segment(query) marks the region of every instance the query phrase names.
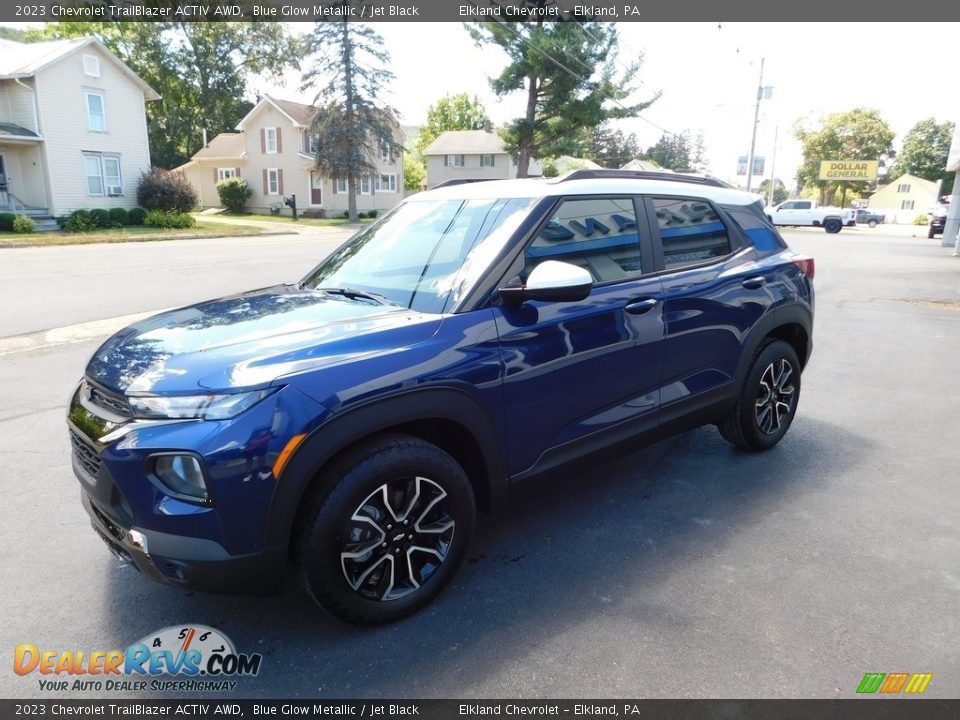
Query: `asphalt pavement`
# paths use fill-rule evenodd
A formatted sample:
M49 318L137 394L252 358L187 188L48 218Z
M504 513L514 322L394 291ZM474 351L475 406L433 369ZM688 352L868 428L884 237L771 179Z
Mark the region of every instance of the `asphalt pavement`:
M32 349L0 344L0 564L0 697L43 697L36 674L20 678L11 671L14 646L29 642L42 648L89 651L122 648L159 628L186 623L210 624L230 637L239 651L264 654L260 675L240 681L237 697L694 698L851 698L865 672L933 672L926 697L960 697L960 451L960 382L960 261L936 240L892 235L879 228L854 232L786 231L792 246L817 258L817 314L812 361L804 375L798 415L783 443L765 454L747 454L731 449L713 428L703 428L593 467L551 476L513 500L507 513L481 518L468 561L440 599L416 616L390 626L361 630L338 623L314 607L293 581L278 598L244 598L203 595L156 584L116 561L90 529L71 469L63 411L69 394L101 338L74 333L73 340ZM325 235L0 251L0 339L175 306L217 295L298 278L336 243ZM103 697L78 691L56 697Z

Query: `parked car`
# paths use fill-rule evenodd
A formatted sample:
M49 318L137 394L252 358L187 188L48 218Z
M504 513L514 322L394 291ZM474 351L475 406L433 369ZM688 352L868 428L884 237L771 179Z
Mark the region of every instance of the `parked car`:
M867 209L860 208L855 210L855 219L857 224L865 224L872 228L885 222L885 215L873 212Z
M255 290L159 314L123 329L97 349L71 399L68 419L73 465L93 528L114 553L152 578L186 588L240 592L278 591L289 560L310 596L332 614L351 623L374 624L398 619L425 605L448 584L467 553L477 509L503 508L514 488L535 478L547 490L554 469L577 458L635 451L640 445L705 424L716 424L723 438L743 450L764 451L782 440L797 412L803 371L812 353L815 260L792 251L767 219L756 197L703 177L653 173L580 170L561 178L461 184L416 194L351 238L298 282Z
M771 224L778 226L787 226L796 227L800 226L823 227L827 233L839 233L844 226L853 227L856 223L855 212L850 208L840 208L824 206L815 201L809 200L789 200L766 209L767 216Z
M928 238L933 238L937 235L943 235L949 208L949 205L943 204L938 204L932 210L930 214L930 221L928 229Z

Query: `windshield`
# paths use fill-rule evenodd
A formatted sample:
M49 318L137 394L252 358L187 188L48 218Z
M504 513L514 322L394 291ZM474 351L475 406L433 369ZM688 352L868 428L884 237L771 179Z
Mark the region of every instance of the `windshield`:
M489 264L526 216L534 202L530 199L425 200L405 202L378 222L362 231L318 266L302 283L303 288L319 290L347 290L381 296L389 303L426 313L442 313L462 296L475 280L477 274Z

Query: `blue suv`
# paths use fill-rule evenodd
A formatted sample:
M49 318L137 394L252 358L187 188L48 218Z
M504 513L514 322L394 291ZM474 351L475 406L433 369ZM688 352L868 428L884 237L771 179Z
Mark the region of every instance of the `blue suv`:
M798 408L801 374L812 350L814 261L791 251L764 215L761 199L706 177L578 170L555 180L514 180L455 184L415 195L354 236L296 284L269 287L166 312L121 330L97 350L72 398L68 419L74 468L93 527L114 553L154 579L193 589L250 593L280 589L290 560L307 591L324 609L349 622L371 624L393 621L429 603L451 579L467 552L478 507L488 511L509 502L512 488L566 463L602 452L621 452L705 424L715 423L726 440L745 450L766 450L782 440Z

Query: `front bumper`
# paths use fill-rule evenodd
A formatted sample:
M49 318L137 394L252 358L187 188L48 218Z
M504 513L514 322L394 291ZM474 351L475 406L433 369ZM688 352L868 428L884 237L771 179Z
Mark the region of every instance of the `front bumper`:
M150 578L189 589L209 592L266 595L278 593L282 589L284 569L287 563L285 548L271 548L259 553L242 556L233 556L217 543L211 540L187 537L134 528L125 528L94 502L86 491L81 491L81 500L94 530L114 555Z

